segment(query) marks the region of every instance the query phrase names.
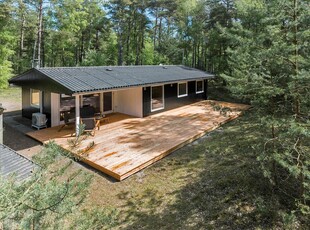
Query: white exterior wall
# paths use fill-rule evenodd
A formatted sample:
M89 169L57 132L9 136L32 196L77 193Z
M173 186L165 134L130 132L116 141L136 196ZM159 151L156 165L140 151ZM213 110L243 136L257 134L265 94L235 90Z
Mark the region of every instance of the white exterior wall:
M143 117L143 104L142 87L139 87L135 88L124 90L115 91L113 95L114 99L114 112L117 112L126 114L131 115L137 117Z
M60 95L56 93L51 93L51 127L56 126L60 124Z

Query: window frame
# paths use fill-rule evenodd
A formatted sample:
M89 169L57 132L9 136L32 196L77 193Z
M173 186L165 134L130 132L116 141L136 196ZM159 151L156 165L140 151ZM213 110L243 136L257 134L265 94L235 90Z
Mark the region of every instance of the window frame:
M204 93L204 80L196 80L196 94L199 94ZM202 91L197 91L197 84L198 82L202 82Z
M150 88L150 106L151 112L153 112L165 109L165 102L164 89L164 85L153 85L155 86L150 86L151 90ZM162 101L163 106L159 108L153 109L152 106L152 93L153 87L160 87L158 86L162 87L162 99L163 103Z
M39 90L30 88L30 106L36 108L40 108L40 103L41 91ZM38 104L31 103L33 102L33 95L34 91L37 91L39 95L38 96Z
M188 96L188 82L178 82L178 84L177 97L180 98ZM181 84L186 84L186 93L185 94L181 94L180 96L180 85L183 85Z

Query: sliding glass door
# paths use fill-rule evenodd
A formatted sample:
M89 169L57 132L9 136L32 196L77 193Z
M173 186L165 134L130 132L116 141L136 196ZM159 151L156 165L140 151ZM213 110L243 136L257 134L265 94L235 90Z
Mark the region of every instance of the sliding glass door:
M151 112L159 110L164 109L164 87L162 86L154 86L152 87L151 88Z

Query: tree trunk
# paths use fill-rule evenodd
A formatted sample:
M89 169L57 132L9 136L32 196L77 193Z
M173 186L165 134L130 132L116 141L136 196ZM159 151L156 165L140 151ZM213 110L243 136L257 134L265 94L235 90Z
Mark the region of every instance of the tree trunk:
M296 77L298 74L298 70L299 66L298 59L299 52L298 51L298 11L298 4L297 0L294 0L294 11L293 15L294 27L294 47L295 45L294 54L294 66L295 70L294 71ZM300 114L300 100L298 92L297 94L295 98L295 112L296 116L299 116ZM295 84L296 89L295 90L297 93L298 91L297 84Z
M162 29L162 18L161 16L159 21L158 36L158 45L160 48L161 43L161 39Z
M276 162L273 158L272 163L273 176L274 180L274 186L277 190L278 183L277 170ZM275 145L274 141L276 137L274 124L273 123L271 129L272 133L273 143L273 148L272 150L274 153L275 149Z
M95 43L95 50L98 51L99 51L99 31L97 28L96 32L96 36L95 40L96 38Z
M44 23L43 16L42 18L41 33L41 56L42 60L40 64L42 64L39 66L44 67L45 67L45 63L46 59L45 50L46 46L45 48L45 36Z
M123 49L122 38L122 34L119 33L118 36L118 65L121 66L123 65Z
M155 19L154 31L153 44L153 48L155 51L156 47L156 40L158 25L157 26L158 22L158 11L156 8Z
M42 18L43 4L43 0L39 0L39 6L38 11L39 9L38 27L38 31L37 46L38 46L37 53L37 59L39 67L41 66L41 47L42 39L41 41L42 35L42 26L43 22Z
M130 39L133 34L135 37L135 31L132 31L132 27L133 27L132 23L129 19L128 21L128 27L126 39L126 55L125 53L126 60L126 64L129 65L130 61L130 47L131 41Z
M82 31L80 47L79 60L79 64L82 63L83 59L84 47L84 34Z
M19 56L18 54L19 61L21 61L23 59L24 43L24 37L25 21L25 16L24 12L22 12L21 19L20 37L19 48ZM18 68L18 73L21 73L23 70L22 66L23 67L21 62L20 62Z

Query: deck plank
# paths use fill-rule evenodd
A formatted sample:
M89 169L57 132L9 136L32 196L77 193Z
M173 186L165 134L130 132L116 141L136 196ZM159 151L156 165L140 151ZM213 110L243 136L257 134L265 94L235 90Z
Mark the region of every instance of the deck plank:
M77 149L73 149L69 146L68 139L75 138L70 136L74 132L73 127L66 127L58 133L59 127L55 127L28 133L29 136L43 143L53 139L60 146L76 155L81 156L81 160L93 167L113 177L118 180L122 180L161 159L177 149L193 141L220 126L220 125L238 117L243 111L249 108L248 105L211 101L203 101L197 103L185 106L153 115L143 118L136 118L123 114L118 113L109 115L110 123L104 123L96 133L94 137L89 137L81 143ZM215 110L213 105L218 105L230 108L226 116L223 112ZM95 144L93 148L83 155L79 155L79 150L86 149L91 141Z

